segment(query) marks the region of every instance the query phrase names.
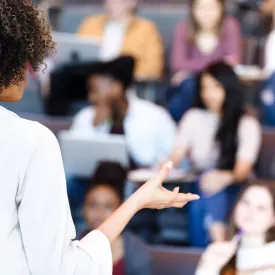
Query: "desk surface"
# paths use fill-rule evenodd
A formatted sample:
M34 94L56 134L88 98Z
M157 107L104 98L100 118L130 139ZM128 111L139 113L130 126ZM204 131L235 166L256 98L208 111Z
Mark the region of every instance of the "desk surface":
M168 178L163 182L166 183L184 183L194 181L196 178L195 174L189 171L184 170L174 169L170 174ZM158 170L152 169L137 169L139 170L130 171L128 174L128 180L140 184L142 184L147 181L154 177L157 174Z
M267 77L267 76L263 70L259 67L258 66L254 66L238 65L235 69L236 74L239 76L240 80L246 84L258 82L265 80Z

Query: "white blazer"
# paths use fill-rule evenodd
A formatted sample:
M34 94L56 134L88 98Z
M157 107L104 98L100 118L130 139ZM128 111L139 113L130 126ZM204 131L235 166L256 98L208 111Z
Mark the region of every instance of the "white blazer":
M75 228L72 221L67 195L64 171L59 145L54 135L46 128L38 123L23 119L1 107L0 108L0 274L11 275L112 275L112 256L109 242L105 235L99 231L94 231L88 235L85 242L72 241L75 237Z

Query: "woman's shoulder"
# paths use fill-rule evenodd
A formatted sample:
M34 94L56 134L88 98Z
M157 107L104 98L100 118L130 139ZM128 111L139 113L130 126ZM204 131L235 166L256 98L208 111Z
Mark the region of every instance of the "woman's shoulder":
M240 264L242 269L249 269L253 268L255 269L259 269L259 271L266 266L270 266L274 267L275 259L274 261L275 245L275 241L268 243L261 247L251 248L240 248L238 252L238 261ZM260 254L263 257L259 257Z
M158 30L158 28L154 21L151 20L143 17L137 16L136 16L134 20L135 23L139 28L143 28L147 30L148 31L154 31Z
M28 119L23 118L12 112L4 108L0 108L0 115L2 122L3 127L7 126L6 127L6 129L11 131L5 131L6 134L12 134L12 132L16 138L17 133L18 134L20 138L30 139L31 140L36 136L40 134L47 136L52 132L47 128L41 124L35 121Z
M182 120L189 120L196 121L204 118L207 113L207 111L203 109L197 108L192 108L189 110L183 115Z
M244 126L248 126L259 127L259 128L261 127L259 122L257 118L255 116L248 114L244 114L241 118L240 123L240 127Z
M275 30L272 30L268 35L266 43L268 44L269 43L275 43Z
M243 134L248 135L248 136L252 134L253 135L257 134L260 135L261 133L261 126L258 120L253 116L248 114L244 114L246 115L243 115L239 123L239 127L238 128L239 134Z
M176 31L179 32L185 33L188 25L188 21L187 19L185 20L181 20L176 23L175 28Z
M101 24L107 20L107 19L106 15L102 14L97 14L99 15L91 15L86 17L82 22L82 23L91 24L91 25L96 24Z
M240 28L240 24L238 20L234 17L230 16L226 16L224 19L223 24L224 31L229 31L229 32L233 30L233 29Z
M40 146L46 150L50 148L54 149L58 148L58 143L56 138L52 132L48 128L37 122L23 118L5 109L1 108L0 110L1 124L1 131L2 139L7 140L9 145L15 150L20 150L23 154L31 156L36 149Z

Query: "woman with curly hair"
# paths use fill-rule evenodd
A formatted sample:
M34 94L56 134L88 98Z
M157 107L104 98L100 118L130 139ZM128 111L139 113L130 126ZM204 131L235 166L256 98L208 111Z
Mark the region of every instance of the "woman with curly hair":
M43 126L37 123L23 119L5 109L0 107L0 260L0 274L19 275L77 275L96 274L111 275L112 271L112 259L110 245L120 234L128 222L137 211L143 208L183 207L187 202L198 198L198 196L189 194L179 194L178 187L172 193L163 188L161 184L171 169L172 163L168 163L155 178L145 184L106 221L96 230L90 233L80 241L72 241L75 237L75 230L72 220L67 197L65 178L61 155L57 140L51 132ZM29 63L35 72L41 67L45 53L54 49L54 45L49 32L49 28L29 0L0 0L0 101L16 102L22 98L24 89L26 85L26 68Z

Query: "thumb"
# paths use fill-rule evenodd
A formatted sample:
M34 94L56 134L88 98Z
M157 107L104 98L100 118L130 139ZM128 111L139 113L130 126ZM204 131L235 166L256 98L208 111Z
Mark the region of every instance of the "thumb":
M171 162L167 162L162 168L158 174L153 178L153 182L157 185L161 185L166 178L167 178L173 167L173 163L170 161Z

